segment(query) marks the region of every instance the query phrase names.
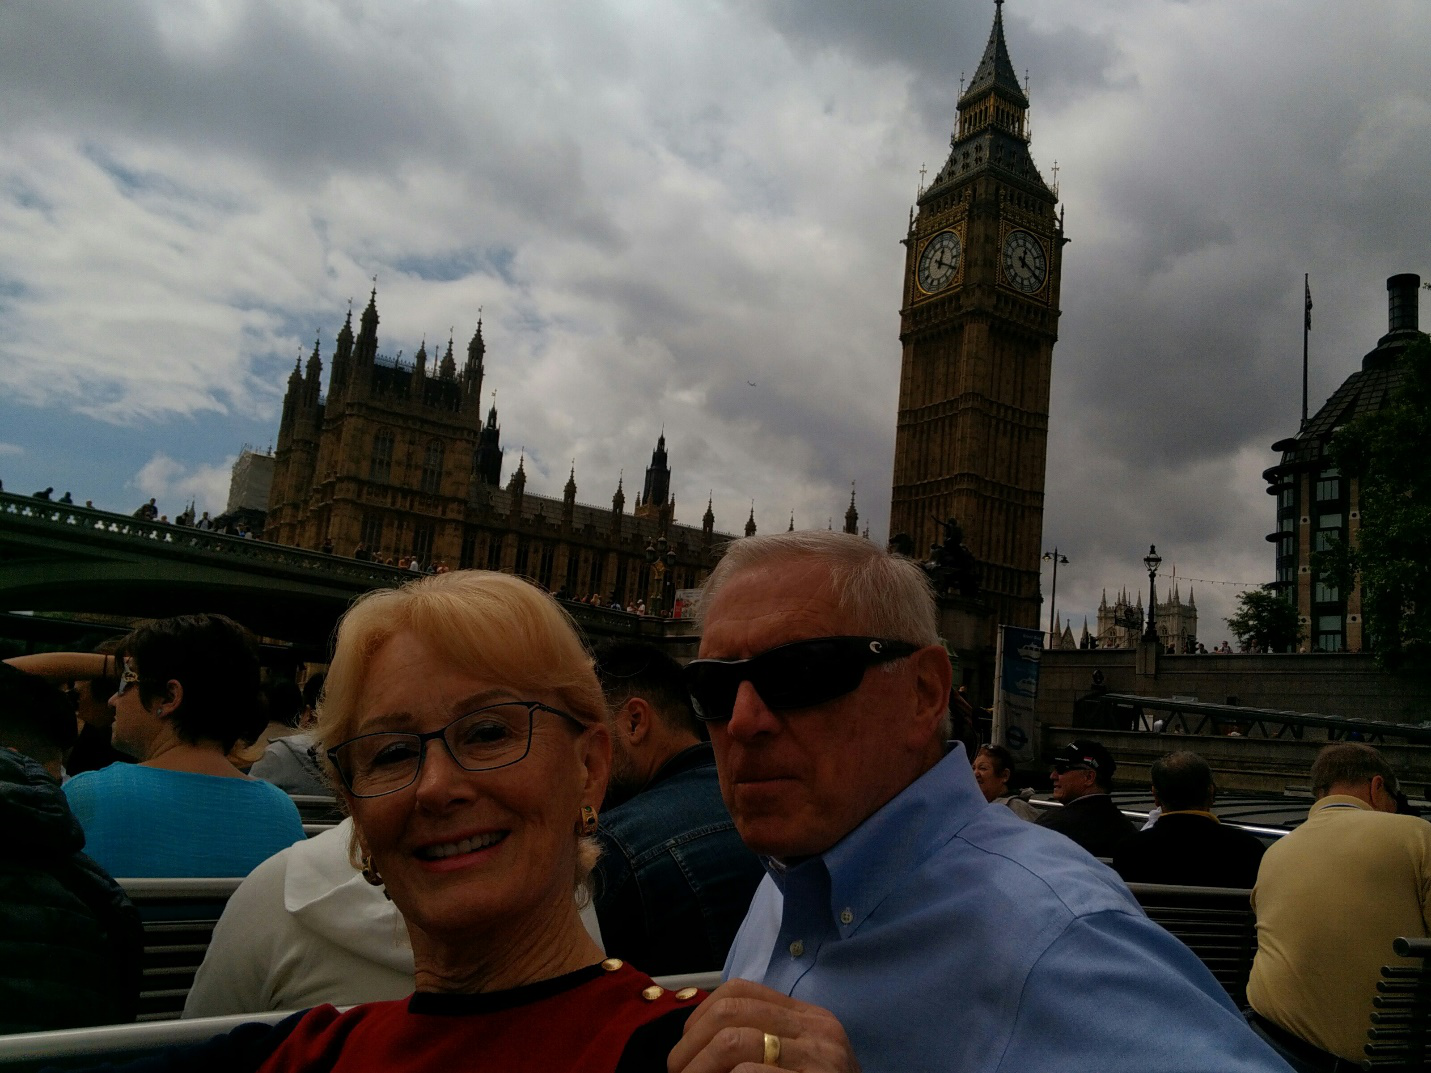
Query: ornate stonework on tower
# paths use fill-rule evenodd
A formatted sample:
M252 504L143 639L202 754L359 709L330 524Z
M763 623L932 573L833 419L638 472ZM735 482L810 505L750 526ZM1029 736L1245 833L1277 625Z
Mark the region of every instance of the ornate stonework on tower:
M1039 625L1039 581L1051 359L1057 332L1063 230L1055 191L1045 183L1030 157L1026 95L1017 78L1004 41L1001 0L997 0L993 28L975 76L958 102L958 123L947 162L920 195L904 243L907 249L901 318L902 361L890 525L892 540L903 534L917 552L931 546L946 519L957 519L977 565L980 594L995 622L1033 627Z
M710 503L699 529L677 523L664 435L659 440L634 517L624 512L625 496L620 479L609 510L578 502L574 459L560 499L529 489L524 454L504 486L501 480L503 457L495 400L482 418L481 395L486 350L480 320L459 369L451 337L441 358L431 362L424 341L410 361L378 352L375 288L354 335L350 315L337 336L327 396L321 395L322 362L318 343L289 378L278 436L264 534L270 541L316 549L330 541L339 554L393 560L412 555L423 565L496 569L529 577L545 588L577 596L595 594L623 606L660 597L663 589L695 588L706 576L731 535L716 531ZM664 538L671 553L656 572L645 550Z

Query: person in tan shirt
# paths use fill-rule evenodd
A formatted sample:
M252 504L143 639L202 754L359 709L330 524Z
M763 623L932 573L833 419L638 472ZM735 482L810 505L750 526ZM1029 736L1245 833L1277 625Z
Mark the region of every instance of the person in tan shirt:
M1396 777L1376 749L1354 742L1326 746L1312 767L1312 788L1317 800L1304 824L1267 850L1251 898L1257 921L1258 946L1247 990L1253 1025L1300 1070L1359 1069L1380 967L1400 961L1391 951L1394 938L1431 935L1431 824L1415 816L1396 815Z

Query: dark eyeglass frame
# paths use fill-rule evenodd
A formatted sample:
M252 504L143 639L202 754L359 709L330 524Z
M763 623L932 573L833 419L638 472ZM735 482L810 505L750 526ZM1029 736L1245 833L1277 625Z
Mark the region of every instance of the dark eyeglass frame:
M865 636L835 636L804 639L773 648L744 660L697 659L688 663L683 672L696 716L704 722L723 722L730 719L741 682L750 681L764 704L773 711L793 710L821 705L859 689L867 668L907 657L925 646L889 639Z
M472 772L496 770L513 765L526 758L530 751L536 711L545 711L565 719L584 732L589 726L564 711L536 701L504 700L463 713L438 730L423 733L394 731L380 731L356 736L339 743L324 753L347 789L355 798L370 799L396 793L409 788L418 780L426 755L428 742L440 739L452 760L463 770ZM486 711L506 707L522 707L527 709L528 715L526 744L520 755L503 763L473 768L463 763L446 736L453 727L471 717ZM357 742L376 737L404 739L416 742L417 760L411 779L407 783L374 793L360 793L353 787L349 773L339 757L341 751Z

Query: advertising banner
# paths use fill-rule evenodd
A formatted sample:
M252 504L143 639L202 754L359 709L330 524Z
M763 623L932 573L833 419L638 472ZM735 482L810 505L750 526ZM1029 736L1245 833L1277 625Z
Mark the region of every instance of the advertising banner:
M1004 745L1020 765L1037 764L1039 757L1035 711L1040 661L1043 649L1043 633L1039 630L1000 625L996 656L997 678L995 685L992 737L994 743Z

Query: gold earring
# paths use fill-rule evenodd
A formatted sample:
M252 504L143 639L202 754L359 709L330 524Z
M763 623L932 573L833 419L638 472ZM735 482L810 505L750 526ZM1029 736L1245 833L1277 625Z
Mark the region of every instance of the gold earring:
M373 886L383 886L383 879L368 855L365 854L360 857L361 867L360 872L365 881Z
M590 805L583 805L581 809L580 834L584 836L594 835L598 827L598 817L596 809Z

